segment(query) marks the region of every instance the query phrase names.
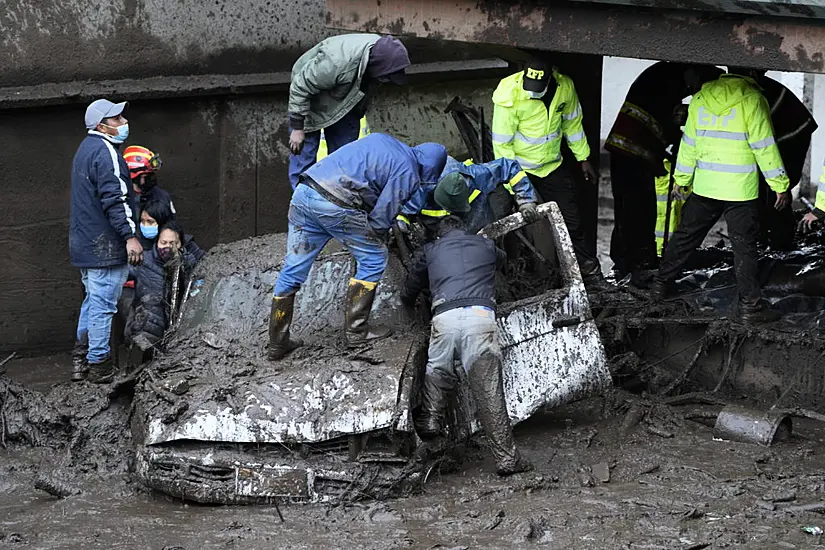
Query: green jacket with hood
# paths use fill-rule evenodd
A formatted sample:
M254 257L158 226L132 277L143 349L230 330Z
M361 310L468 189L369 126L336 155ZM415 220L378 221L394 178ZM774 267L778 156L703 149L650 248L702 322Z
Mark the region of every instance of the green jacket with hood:
M786 192L790 183L775 141L768 103L753 80L746 77L729 74L705 84L692 99L674 173L674 182L683 187L693 186L693 192L701 196L726 201L746 201L758 198L759 186L758 170L761 170L769 186L777 193Z
M369 61L371 48L381 37L376 34L347 34L327 38L303 54L295 63L292 70L288 109L291 121L298 115L303 118L303 129L308 132L315 131L332 125L340 120L358 104L365 96L361 86Z

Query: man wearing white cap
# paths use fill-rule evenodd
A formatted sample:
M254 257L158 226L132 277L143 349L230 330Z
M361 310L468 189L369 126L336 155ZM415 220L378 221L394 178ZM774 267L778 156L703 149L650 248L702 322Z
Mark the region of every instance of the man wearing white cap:
M79 316L72 377L72 381L81 381L86 378L95 383L108 383L114 378L116 367L112 361L109 342L112 322L123 285L128 277L128 264L137 265L142 262L142 247L137 237L135 220L136 204L126 162L117 150L127 138L129 131L128 121L122 115L126 102L116 104L104 99L97 99L86 108L85 119L87 133L74 158L72 168L69 246L71 263L81 271L81 277L86 293Z

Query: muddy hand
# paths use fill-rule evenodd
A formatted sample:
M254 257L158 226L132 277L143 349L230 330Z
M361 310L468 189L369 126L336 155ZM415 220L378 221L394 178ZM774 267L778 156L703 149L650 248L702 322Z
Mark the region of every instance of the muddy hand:
M300 153L302 149L305 138L305 130L292 129L290 136L289 144L291 152L296 155Z
M801 220L798 225L798 229L806 233L811 231L813 223L818 220L817 216L813 212L809 212Z
M143 248L139 241L135 236L126 241L127 259L129 264L136 266L141 264L143 260Z
M587 160L580 163L581 169L585 180L589 183L596 184L598 181L598 176L589 161Z
M775 210L781 210L785 208L790 205L792 198L791 191L787 191L782 193L777 193L777 197L774 206Z

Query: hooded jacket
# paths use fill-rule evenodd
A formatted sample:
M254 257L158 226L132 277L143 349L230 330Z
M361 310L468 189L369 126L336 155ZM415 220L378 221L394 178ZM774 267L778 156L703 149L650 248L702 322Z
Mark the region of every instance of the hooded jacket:
M425 143L413 148L386 134L373 133L365 137L340 148L314 165L302 174L303 182L307 178L312 180L311 185L316 186L343 205L367 212L370 225L377 234L382 235L388 231L402 207L422 185L437 183L447 159L446 149L441 144Z
M406 49L397 39L371 34L347 34L327 38L302 55L293 66L290 88L288 109L291 128L312 132L332 125L339 121L366 97L363 82L368 69L370 78L376 78L405 69L411 64ZM375 55L371 55L374 47L378 47Z
M128 166L118 151L118 147L97 131L90 131L81 144L73 160L71 178L69 246L71 264L80 268L102 268L123 265L127 262L125 241L137 235L136 213L137 202L129 176Z
M693 186L693 192L703 197L728 201L746 201L758 198L759 174L760 169L769 185L777 194L789 189L789 181L775 140L767 101L750 78L729 74L707 83L692 99L674 173L674 182L683 187Z
M589 158L590 150L583 127L582 109L572 80L554 70L553 74L556 84L555 92L548 106L543 99L532 99L523 88L523 71L504 78L499 84L492 97L494 108L492 127L493 148L496 158L507 158L517 160L525 171L539 177L545 177L562 165L561 142L563 135L576 159L581 162Z

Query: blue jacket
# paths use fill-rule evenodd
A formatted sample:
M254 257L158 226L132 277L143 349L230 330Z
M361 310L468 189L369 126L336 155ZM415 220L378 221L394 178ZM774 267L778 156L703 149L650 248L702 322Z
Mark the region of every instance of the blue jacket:
M74 158L72 167L69 245L71 264L81 268L101 268L127 264L125 240L137 236L136 211L137 202L129 176L128 166L118 151L117 146L95 131L90 131L81 144Z
M370 225L375 232L382 235L390 229L403 204L409 200L423 185L434 185L438 180L447 159L446 149L440 144L425 143L415 147L411 147L386 134L374 133L340 148L308 169L302 176L310 178L325 191L344 204L367 212Z
M457 171L463 175L471 194L471 204L476 204L476 200L481 199L479 204L483 204L486 197L500 185L505 185L512 190L516 201L519 206L529 202L537 202L536 193L529 179L516 160L504 158L500 158L488 163L467 165L449 156L440 178ZM422 186L403 207L401 213L405 215L416 215L431 210L434 204L432 200L432 195L437 182ZM473 196L474 190L480 193ZM434 207L440 211L440 207Z

